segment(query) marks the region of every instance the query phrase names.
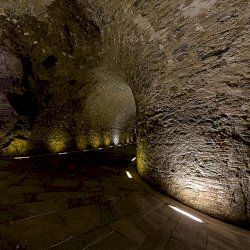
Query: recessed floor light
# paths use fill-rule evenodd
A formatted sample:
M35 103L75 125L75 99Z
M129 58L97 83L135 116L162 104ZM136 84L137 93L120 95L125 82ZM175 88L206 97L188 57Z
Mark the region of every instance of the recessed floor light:
M14 159L29 159L31 157L26 156L28 157L14 157Z
M132 176L129 171L126 171L126 173L128 177L128 178L132 178Z
M169 205L168 204L169 207L182 214L200 223L204 223L202 220L192 215L191 214L184 211L176 207Z
M67 152L61 152L63 153L58 153L58 155L65 155L69 153Z

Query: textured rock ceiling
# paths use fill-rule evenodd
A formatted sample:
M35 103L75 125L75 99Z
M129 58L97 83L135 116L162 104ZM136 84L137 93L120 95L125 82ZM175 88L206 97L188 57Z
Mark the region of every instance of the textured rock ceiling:
M125 82L122 77L117 75L112 67L107 65L103 53L103 47L100 30L91 20L87 19L75 1L39 1L24 1L17 3L5 1L1 4L2 8L1 23L1 42L2 46L1 67L2 90L1 103L1 131L2 141L0 147L3 155L19 155L44 151L60 152L66 150L84 149L88 147L96 147L106 144L123 143L131 141L132 130L135 125L135 103L130 87Z
M178 1L128 0L124 1L108 0L48 1L6 1L0 1L0 33L2 50L21 62L23 69L23 77L21 82L15 82L15 88L1 93L2 108L4 125L2 135L7 135L1 143L1 147L4 153L19 152L21 148L30 147L38 151L50 146L56 151L77 145L83 149L86 145L85 137L91 138L91 146L103 143L106 137L112 138L111 132L118 128L119 137L124 141L135 120L135 112L134 101L128 85L130 86L135 100L137 113L137 166L139 174L157 188L190 206L222 219L246 226L250 223L249 109L249 95L250 42L249 35L250 6L247 0ZM17 78L14 70L12 77ZM112 103L112 109L107 108ZM100 136L100 130L105 132Z

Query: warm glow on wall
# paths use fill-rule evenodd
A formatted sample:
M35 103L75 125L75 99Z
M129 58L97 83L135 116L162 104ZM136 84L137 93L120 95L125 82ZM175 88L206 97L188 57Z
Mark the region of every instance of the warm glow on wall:
M140 175L143 175L146 170L145 165L145 160L146 156L145 153L145 148L143 144L144 143L142 143L138 145L137 150L137 169Z
M126 143L128 144L130 141L130 135L128 133L126 136Z
M85 150L87 147L87 139L85 135L79 135L76 140L78 150Z
M28 151L28 142L26 140L20 139L14 139L10 144L5 151L5 155L22 155L27 153Z
M89 137L89 139L90 143L93 148L99 148L101 144L101 138L99 134L95 133L91 133Z
M130 142L133 142L133 134L131 132L130 137Z
M51 152L56 153L60 152L65 151L65 150L67 146L67 134L63 131L58 130L60 129L55 129L49 134L48 139L48 145Z
M109 132L106 132L104 135L104 145L106 146L110 146L111 142L111 137Z

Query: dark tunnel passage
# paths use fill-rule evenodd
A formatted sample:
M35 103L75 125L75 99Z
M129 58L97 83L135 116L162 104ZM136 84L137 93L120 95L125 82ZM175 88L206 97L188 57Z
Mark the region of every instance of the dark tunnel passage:
M18 1L0 0L0 236L0 249L110 249L111 245L124 249L249 249L250 243L249 228L250 224L249 103L250 90L249 86L249 17L250 9L248 1L230 1L214 0L168 1L64 0ZM38 243L40 232L43 243Z

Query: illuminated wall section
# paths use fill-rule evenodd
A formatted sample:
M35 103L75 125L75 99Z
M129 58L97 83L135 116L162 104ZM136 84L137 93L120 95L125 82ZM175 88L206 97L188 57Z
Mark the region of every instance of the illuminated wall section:
M82 109L82 115L78 116L82 122L77 129L79 132L84 131L88 134L88 143L89 147L97 148L101 146L106 146L124 144L129 143L131 136L128 131L132 131L133 126L135 126L136 110L134 98L130 88L124 81L113 73L112 74L106 68L97 68L94 72L92 81L96 82L96 85L88 92L86 103L83 104Z
M69 142L69 139L67 134L65 131L57 129L51 129L51 131L49 132L47 140L48 140L48 146L50 151L54 153L62 152L66 150L68 146Z

